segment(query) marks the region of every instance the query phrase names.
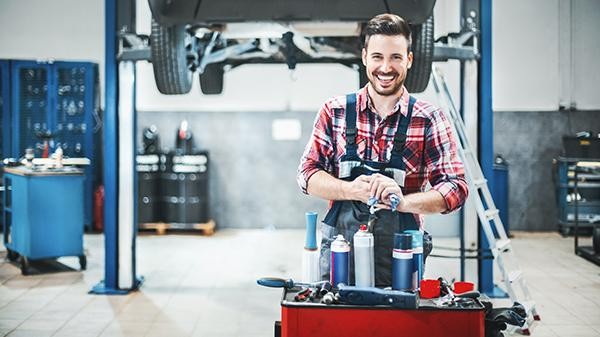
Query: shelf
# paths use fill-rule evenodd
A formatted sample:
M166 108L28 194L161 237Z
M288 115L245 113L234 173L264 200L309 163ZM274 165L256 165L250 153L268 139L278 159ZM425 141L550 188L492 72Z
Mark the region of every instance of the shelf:
M600 206L600 200L592 200L590 201L579 201L578 203L578 207L585 207ZM575 202L573 201L565 201L565 204L571 206L575 207Z
M600 182L596 183L578 183L578 189L585 188L600 188ZM575 188L574 184L569 184L561 183L560 185L559 183L559 188L568 188L573 189Z

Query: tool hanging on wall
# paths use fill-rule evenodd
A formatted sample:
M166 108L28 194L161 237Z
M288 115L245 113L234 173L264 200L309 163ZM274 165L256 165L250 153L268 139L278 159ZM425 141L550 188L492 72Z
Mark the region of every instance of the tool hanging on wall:
M524 334L529 335L531 325L534 320L541 320L522 273L518 265L511 242L506 233L497 208L496 207L481 168L467 137L466 127L455 105L443 76L437 67L433 67L432 79L436 93L443 98L447 106L447 110L450 115L459 154L464 164L466 178L469 184L470 196L475 203L479 219L494 258L501 273L503 283L509 296L512 301L521 303L526 308L527 316L527 321L520 330ZM497 239L494 233L499 234Z

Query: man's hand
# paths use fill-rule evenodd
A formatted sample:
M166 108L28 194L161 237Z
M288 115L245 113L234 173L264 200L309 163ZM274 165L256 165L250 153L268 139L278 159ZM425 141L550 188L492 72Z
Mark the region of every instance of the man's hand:
M371 176L361 175L354 180L348 183L347 188L347 192L346 199L351 200L355 200L360 201L366 204L368 200L371 195L370 190L370 184L372 179Z
M394 179L388 177L378 173L370 176L369 192L370 196L377 198L381 203L376 207L381 208L391 209L391 202L389 198L390 194L394 194L400 198L400 205L402 205L403 198L403 194L401 189Z

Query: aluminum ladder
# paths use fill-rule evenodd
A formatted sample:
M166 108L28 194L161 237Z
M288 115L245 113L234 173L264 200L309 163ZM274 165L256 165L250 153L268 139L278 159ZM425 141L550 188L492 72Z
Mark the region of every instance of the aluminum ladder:
M523 327L509 326L508 332L518 331L523 334L530 335L530 329L534 320L540 320L536 307L522 273L518 265L510 240L507 235L497 209L478 161L467 138L466 127L455 105L444 78L440 71L434 65L432 75L434 87L437 94L444 99L450 115L459 154L464 164L466 178L469 184L470 194L475 202L477 212L481 225L489 244L492 255L501 273L502 280L509 296L512 301L521 303L527 311L527 318Z

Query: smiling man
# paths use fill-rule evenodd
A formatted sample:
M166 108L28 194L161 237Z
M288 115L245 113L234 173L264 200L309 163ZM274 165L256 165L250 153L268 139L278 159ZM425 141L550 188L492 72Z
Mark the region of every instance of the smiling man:
M322 278L329 279L330 259L330 246L336 235L341 233L349 242L361 224L366 224L369 219L368 199L373 197L379 200L376 225L372 229L375 239L375 284L382 287L391 285L391 268L394 233L417 229L423 231L425 237L424 252L426 257L432 249L431 238L424 230L422 214L451 212L462 206L468 195L468 188L464 176L463 166L458 157L450 123L442 111L429 103L410 96L403 84L413 61L410 27L401 17L390 14L382 14L371 19L365 29L365 41L361 59L365 66L369 83L356 93L332 98L323 105L317 115L311 137L307 145L298 170L298 182L303 192L331 201L329 210L321 227L322 236L320 265ZM400 198L396 209L392 213L390 198L394 194ZM354 282L353 254L351 250L350 283ZM426 190L428 182L431 188Z

